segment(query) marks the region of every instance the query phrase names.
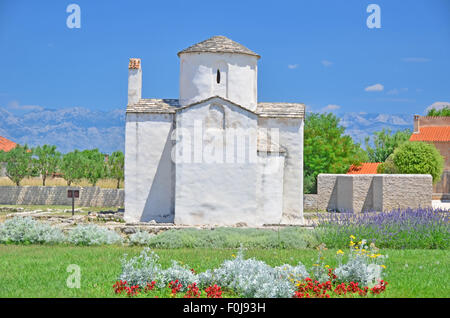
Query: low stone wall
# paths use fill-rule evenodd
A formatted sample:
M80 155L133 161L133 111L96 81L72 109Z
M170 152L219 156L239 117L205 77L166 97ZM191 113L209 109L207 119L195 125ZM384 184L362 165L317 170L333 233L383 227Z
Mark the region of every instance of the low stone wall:
M330 174L319 174L318 179L318 194L312 194L304 195L304 211L352 211L356 212L367 211L386 211L397 209L427 207L431 207L432 195L432 179L431 175L418 175L398 174L394 175L384 174L360 175Z
M72 205L72 199L67 197L67 190L71 189L76 190L80 190L80 197L75 199L75 205L85 207L107 207L124 206L124 189L105 189L97 187L65 187L61 186L55 187L45 186L0 186L0 204L13 205Z

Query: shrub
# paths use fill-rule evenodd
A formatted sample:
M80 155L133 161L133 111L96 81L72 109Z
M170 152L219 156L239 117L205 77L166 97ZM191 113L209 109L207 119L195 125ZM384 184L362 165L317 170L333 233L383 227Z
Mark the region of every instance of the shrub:
M362 213L326 213L318 214L319 224L316 230L320 240L330 247L341 248L346 247L348 236L353 235L361 237L365 237L368 241L376 243L379 247L386 248L415 249L413 248L436 249L448 249L450 241L449 213L441 210L423 209L408 209L386 212L374 213L370 212Z
M151 239L154 235L151 234L145 231L141 231L139 230L129 236L129 241L130 245L148 245Z
M45 244L63 243L66 239L62 231L46 223L42 223L34 220L30 217L19 217L17 216L12 219L6 220L0 227L0 242L5 243L24 243L32 244L34 243Z
M440 109L437 109L433 108L428 111L427 116L443 116L447 117L450 116L450 106L446 105L446 106Z
M394 155L392 154L390 155L389 155L385 162L380 164L377 168L377 173L386 174L398 174L399 172L398 168L395 166L394 161Z
M159 280L162 269L159 263L159 256L152 251L148 248L145 248L139 255L128 260L126 253L121 261L122 265L122 272L120 276L120 280L126 281L131 285L136 285L144 287L149 283Z
M76 245L94 245L111 244L115 244L122 243L123 241L122 237L117 233L115 231L92 224L87 225L78 225L69 232L68 241Z
M432 174L434 184L440 180L444 166L444 161L439 152L433 144L422 142L405 142L394 151L394 156L393 161L399 172L405 174Z
M315 235L309 230L296 227L288 227L279 230L261 229L228 228L204 229L190 229L172 230L166 231L151 238L148 245L154 248L237 248L241 246L248 248L302 248L315 247L318 243Z
M378 248L371 242L370 249L366 244L366 240L362 239L359 243L354 243L352 239L350 242L350 253L348 262L337 267L334 272L340 282L356 282L364 286L374 287L382 278L382 270L384 265L379 263L386 257L378 253ZM352 234L350 238L357 239Z

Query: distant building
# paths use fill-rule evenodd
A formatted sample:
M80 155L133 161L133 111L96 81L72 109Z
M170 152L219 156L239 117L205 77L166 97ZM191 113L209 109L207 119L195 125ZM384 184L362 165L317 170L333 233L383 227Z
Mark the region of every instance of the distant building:
M366 163L362 163L359 166L351 165L347 173L348 174L375 174L377 173L377 169L380 163L376 163L364 162Z
M0 151L4 151L7 152L11 150L16 147L17 144L16 143L1 136L0 137ZM1 162L0 163L0 177L2 177L6 176L5 172L5 163Z
M11 150L16 147L17 144L16 143L1 136L0 137L0 151L4 151L7 152Z
M414 131L410 137L410 141L421 141L430 143L435 145L435 147L439 150L445 161L444 171L440 181L433 186L434 198L450 197L450 117L438 117L414 115Z

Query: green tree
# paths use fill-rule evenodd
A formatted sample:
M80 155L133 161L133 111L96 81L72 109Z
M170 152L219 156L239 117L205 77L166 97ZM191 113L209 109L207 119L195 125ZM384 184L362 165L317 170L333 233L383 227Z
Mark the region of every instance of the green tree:
M414 142L408 141L397 148L394 152L394 156L393 161L399 172L403 174L431 174L434 184L440 180L444 166L444 160L440 153L433 144L422 142Z
M103 178L107 175L106 170L105 155L101 153L98 149L94 149L90 150L86 150L82 151L83 161L84 165L83 174L86 179L94 186L96 185L97 181Z
M34 156L33 164L36 170L42 177L43 186L45 186L46 181L47 177L57 171L60 164L61 158L61 153L56 150L56 146L44 145L42 147L38 146L39 147L34 148L33 152Z
M121 188L120 187L120 181L125 179L124 178L124 154L120 151L116 151L111 154L108 159L107 163L108 171L108 175L116 180L117 180L117 189Z
M6 163L6 174L8 178L12 181L18 186L20 185L20 181L26 177L30 176L32 172L32 152L27 145L23 146L17 145L16 147L5 153L2 156Z
M320 173L346 173L351 164L359 165L363 161L367 161L367 153L361 148L359 144L354 142L350 136L344 134L346 129L339 125L339 119L332 113L325 114L315 113L311 113L306 116L304 131L304 193L315 193L317 186L317 175Z
M401 131L398 131L392 134L390 129L384 129L378 132L374 132L373 139L373 148L370 143L370 139L368 136L365 140L366 149L368 156L370 162L384 162L394 151L398 146L407 141L408 141L412 133L410 129L406 129Z
M428 111L427 116L443 116L447 117L450 116L450 108L449 106L445 106L444 108L437 110L433 108Z
M84 158L81 152L77 150L75 150L64 155L63 155L60 169L63 174L64 179L67 181L68 187L74 182L81 180L84 176L85 162Z

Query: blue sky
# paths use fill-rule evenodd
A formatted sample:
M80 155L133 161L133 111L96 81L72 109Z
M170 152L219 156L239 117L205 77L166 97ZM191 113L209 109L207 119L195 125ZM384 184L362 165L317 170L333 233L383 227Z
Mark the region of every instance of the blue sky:
M398 0L382 1L331 0L327 1L251 1L247 0L207 1L98 1L90 0L62 1L42 1L0 0L0 106L13 112L32 111L34 106L54 109L78 106L98 110L124 109L127 101L127 75L128 57L141 57L143 70L143 98L178 98L179 51L214 35L224 35L246 46L262 56L259 62L258 101L304 102L310 110L333 110L337 112L423 113L425 108L434 102L450 102L450 4L449 0L405 1ZM381 7L381 29L368 29L366 7L373 2ZM66 8L73 2L81 7L81 29L68 29Z

